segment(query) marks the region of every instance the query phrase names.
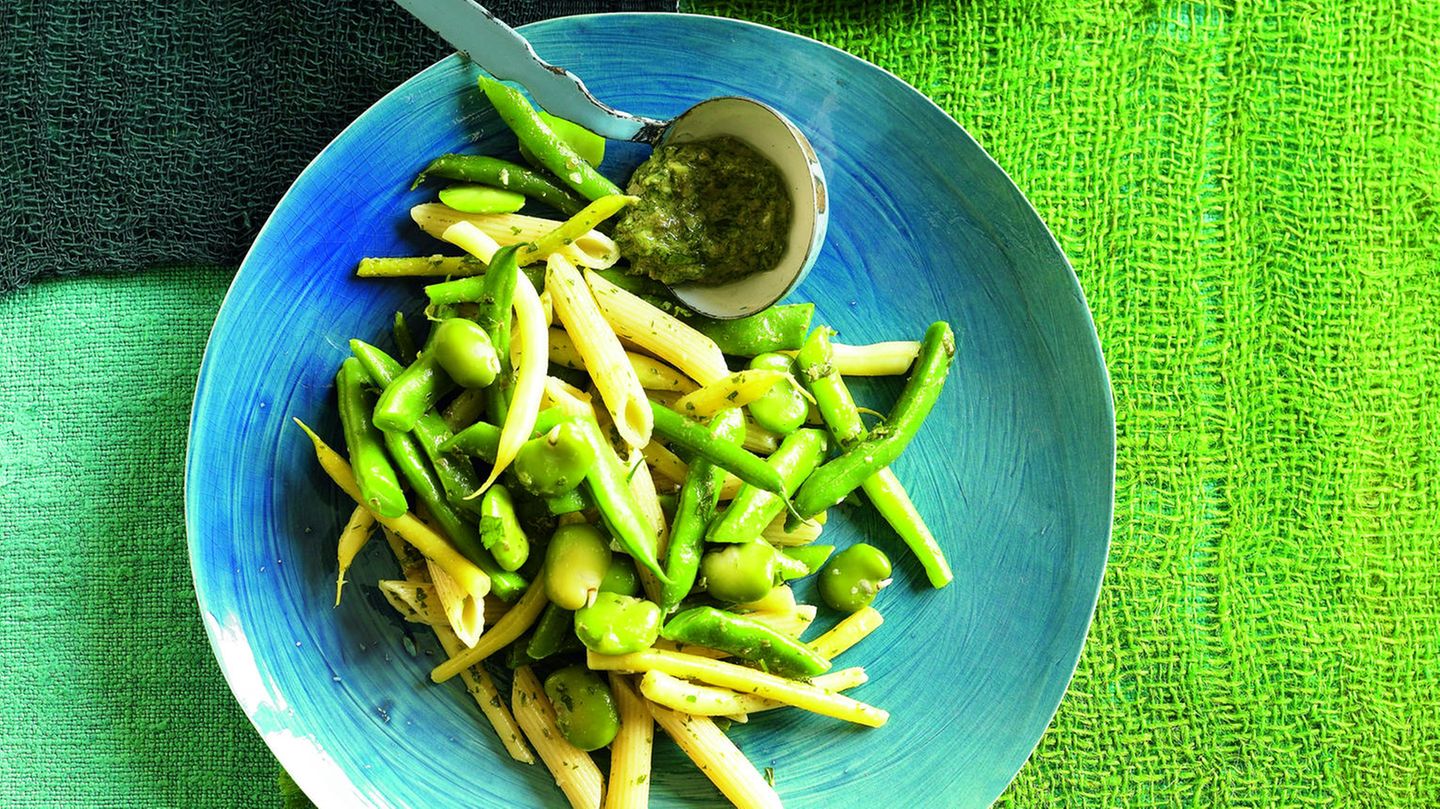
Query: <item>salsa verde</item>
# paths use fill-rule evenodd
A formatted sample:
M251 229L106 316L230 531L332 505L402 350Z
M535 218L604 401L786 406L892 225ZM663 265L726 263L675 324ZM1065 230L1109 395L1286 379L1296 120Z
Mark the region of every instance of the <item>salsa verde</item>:
M626 193L640 197L617 224L613 235L623 255L629 259L632 273L645 275L668 285L690 282L711 285L724 283L774 267L785 251L792 215L792 204L779 170L761 154L732 137L718 138L657 147L650 158L633 172Z

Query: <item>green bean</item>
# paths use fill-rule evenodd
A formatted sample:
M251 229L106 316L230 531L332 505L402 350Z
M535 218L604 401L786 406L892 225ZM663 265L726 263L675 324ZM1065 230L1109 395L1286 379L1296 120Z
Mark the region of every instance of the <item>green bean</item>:
M937 400L955 350L954 336L948 324L938 321L928 329L913 371L888 420L867 438L816 470L797 492L794 505L800 519L805 519L837 503L874 474L895 461L913 437Z
M827 434L819 429L801 429L784 438L778 449L765 461L782 480L783 492L781 497L750 485L742 486L729 506L710 528L706 540L718 543L744 542L761 537L765 528L784 510L785 500L816 467L824 458L829 442Z
M407 433L385 433L386 445L399 470L441 531L463 555L483 570L491 578L491 592L503 600L510 601L519 596L528 585L524 578L499 566L489 552L485 550L475 527L463 518L445 498L442 485L435 473L428 465L418 439Z
M559 179L587 199L593 200L606 196L621 193L620 189L591 166L545 124L521 93L496 80L481 75L477 81L500 116L515 133L520 142L524 143L541 163Z
M418 353L414 339L403 313L397 310L394 317L393 326L393 334L397 348L397 353L401 362L407 364L414 361Z
M672 443L689 451L734 474L743 481L766 491L783 496L785 491L782 477L762 459L732 443L716 439L707 428L652 400L650 403L654 418L654 432Z
M591 231L624 208L638 201L638 197L618 194L599 198L555 228L543 234L532 243L522 246L517 256L520 263L529 264L534 260L560 250Z
M526 648L526 653L532 661L542 660L558 653L566 640L566 635L573 635L573 612L550 602L538 620Z
M445 451L457 451L493 463L497 453L501 428L485 421L478 421L453 436L439 447ZM542 434L551 430L569 418L564 412L557 408L547 408L537 415L534 431Z
M487 264L472 255L444 256L436 254L422 257L363 257L357 265L356 273L357 277L375 277L384 278L421 276L454 277L483 275Z
M520 210L525 205L525 197L519 193L477 184L455 184L440 190L438 195L441 202L451 208L465 213L482 214L513 213Z
M478 183L518 192L547 205L567 216L572 215L584 207L584 201L539 173L520 165L494 157L475 155L445 154L432 161L416 179L412 188L417 187L429 175L455 180Z
M442 484L448 501L457 509L478 518L481 504L470 496L478 489L481 482L470 460L462 454L442 448L453 437L445 420L432 410L422 415L416 422L413 431ZM372 384L381 388L387 386L404 371L400 363L379 349L357 339L350 342L352 352L364 368Z
M472 389L462 390L445 408L441 415L446 426L453 432L463 429L477 422L483 414L485 406L485 389Z
M613 696L604 680L586 667L577 665L558 670L545 679L544 691L554 707L556 724L566 740L581 750L592 751L608 745L619 732L620 720Z
M517 281L518 265L516 261L517 245L501 248L492 258L490 267L485 276L485 293L478 302L479 306L475 319L488 333L501 365L498 383L487 389L487 402L490 418L500 424L506 423L509 406L509 391L511 382L510 347L511 314Z
M587 418L577 418L572 421L583 427L586 439L595 450L596 460L585 476L586 485L606 527L622 549L664 583L669 580L656 559L658 539L644 517L630 490L628 470L624 467L594 420Z
M660 606L665 613L673 611L693 587L699 567L704 534L714 514L725 472L702 457L696 456L689 465L671 524L671 530L666 558L666 570L671 582L661 587ZM745 421L740 408L727 408L711 419L708 429L715 438L739 444L743 439Z
M463 303L479 303L489 295L486 279L487 274L483 268L479 273L446 281L430 284L424 287L431 309ZM543 267L521 269L536 287L537 291L543 290Z
M529 555L530 543L519 523L509 491L504 486L497 483L486 491L482 499L480 526L480 541L493 556L496 562L506 571L515 571L524 565Z
M714 341L725 354L736 356L754 356L765 353L798 349L803 345L813 315L814 305L810 303L777 305L750 316L731 320L716 320L695 315L685 319L688 324Z
M408 507L394 468L383 447L381 434L372 423L370 418L371 404L364 388L365 372L357 359L347 358L341 365L336 377L338 407L350 464L367 507L384 517L393 518L406 514Z
M782 556L791 560L800 566L803 571L796 574L792 574L798 568L786 568L781 570L781 578L787 580L807 576L815 573L823 566L835 549L832 545L809 545L789 547L779 549Z
M538 116L588 164L598 168L603 161L606 142L604 138L573 122L553 115L543 110L538 110ZM522 144L520 149L522 156L529 160L533 160L533 155L528 154L528 149Z
M436 333L432 330L428 345L411 364L386 384L376 403L373 418L375 426L387 432L408 432L439 398L454 387L454 383L439 366L431 347Z
M865 436L866 430L855 404L841 376L833 367L830 337L834 334L833 330L823 326L814 330L796 356L801 378L813 396L826 424L842 451L849 450Z
M742 615L703 606L683 611L669 620L660 635L674 642L692 644L725 651L756 665L764 671L791 678L812 677L822 674L830 668L830 662L803 643Z

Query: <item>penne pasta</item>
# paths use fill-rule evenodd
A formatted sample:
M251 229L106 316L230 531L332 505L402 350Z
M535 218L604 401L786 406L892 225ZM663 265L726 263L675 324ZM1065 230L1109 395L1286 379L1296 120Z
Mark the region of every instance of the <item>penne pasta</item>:
M703 386L717 381L729 373L723 354L712 340L683 322L593 272L587 272L585 278L600 311L618 336L633 343L685 373Z
M432 560L427 560L426 567L434 589L434 594L448 625L466 648L474 646L484 629L484 604L483 600L478 603L465 597L464 592L449 575Z
M335 606L339 606L346 573L355 557L367 542L375 524L374 515L363 506L357 505L351 514L341 534L337 544L338 570L336 584Z
M708 718L688 715L651 703L650 710L656 721L697 766L738 809L781 809L782 804L777 793L754 766L725 734Z
M459 247L488 265L492 261L494 254L503 247L494 239L471 223L461 220L447 227L439 234L439 238Z
M687 464L665 446L657 441L652 440L641 451L646 462L654 471L675 484L683 484L688 470Z
M547 375L544 385L544 395L541 402L541 409L556 408L568 416L576 416L590 418L595 418L595 410L589 394L558 378Z
M777 434L762 427L746 413L746 432L743 447L752 452L766 455L771 454L777 450L782 437Z
M592 670L636 672L660 671L672 675L759 696L816 713L867 726L878 727L885 725L889 715L886 711L839 694L835 694L802 681L792 680L727 662L653 649L614 657L587 652L587 663Z
M426 203L412 207L410 212L412 218L421 229L439 239L448 227L462 221L467 222L502 246L534 242L561 225L560 221L517 214L470 214L459 212L440 203ZM599 232L593 230L577 238L557 252L577 265L593 269L607 269L619 259L619 252L613 240Z
M641 693L649 700L682 713L709 716L744 716L787 706L783 703L720 687L697 684L657 671L651 671L644 674L640 682ZM839 692L865 683L869 679L862 667L852 667L811 678L811 684L828 691Z
M566 740L556 723L555 712L538 679L529 666L521 666L514 671L511 700L516 720L574 809L599 809L604 788L603 776L589 754L579 749Z
M762 536L766 541L779 547L790 547L811 544L821 535L825 521L826 513L822 512L792 529L787 529L785 525L788 515L783 513L764 529Z
M436 594L434 585L427 581L416 581L408 578L399 580L382 580L378 582L379 589L386 600L407 622L424 624L433 627L445 627L448 620Z
M460 673L467 690L492 725L506 750L515 760L530 764L534 763L534 757L524 740L512 714L506 706L489 674L481 667L475 666ZM389 601L410 621L401 604L414 604L418 609L429 610L438 605L426 566L410 559L410 549L397 538L390 548L408 577L402 581L380 582L380 586ZM440 644L449 656L461 650L461 641L445 624L444 614L438 614L430 624ZM412 594L398 605L391 597L391 592L402 593L408 590ZM497 600L486 599L487 620L492 606ZM431 595L420 598L414 594L427 592ZM387 529L387 541L391 537Z
M850 648L870 634L883 623L883 617L879 611L870 606L866 606L843 619L830 630L809 643L810 648L827 659L832 659Z
M777 384L789 378L789 374L783 371L768 369L750 369L729 374L681 397L673 407L678 413L695 418L704 418L713 415L721 409L746 406L767 393Z
M629 678L611 672L608 678L620 718L620 730L611 744L611 764L604 809L644 809L648 806L654 730L654 721L645 702L636 692Z
M435 682L445 682L464 670L481 662L518 638L533 625L548 602L544 587L532 584L514 604L509 611L484 634L474 646L462 650L434 668L431 673L431 679Z
M798 603L792 589L789 585L780 585L772 588L768 594L761 599L736 605L737 608L744 611L759 612L784 613L793 612L796 608Z
M552 292L556 315L570 337L602 399L621 438L631 447L642 447L649 442L653 426L653 415L638 378L615 334L603 318L589 289L573 265L563 258L552 257L547 264L546 288Z

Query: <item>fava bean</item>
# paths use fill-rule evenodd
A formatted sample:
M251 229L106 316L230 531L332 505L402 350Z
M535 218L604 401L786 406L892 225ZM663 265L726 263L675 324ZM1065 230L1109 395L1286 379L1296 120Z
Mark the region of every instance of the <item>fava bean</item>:
M576 610L574 620L575 634L587 648L599 654L611 655L626 654L643 650L653 645L660 632L662 615L659 606L645 599L602 591L595 596L594 603Z
M878 592L890 583L892 566L887 556L877 548L860 542L842 551L826 564L818 580L821 597L832 608L849 613L857 611L871 604Z
M601 677L583 666L571 666L552 673L544 682L544 689L555 710L556 723L565 739L581 750L593 751L610 743L618 732L620 724L618 711L608 686Z
M546 591L550 601L566 609L577 610L593 601L610 565L612 554L605 536L595 527L583 522L557 527L547 548L544 572Z

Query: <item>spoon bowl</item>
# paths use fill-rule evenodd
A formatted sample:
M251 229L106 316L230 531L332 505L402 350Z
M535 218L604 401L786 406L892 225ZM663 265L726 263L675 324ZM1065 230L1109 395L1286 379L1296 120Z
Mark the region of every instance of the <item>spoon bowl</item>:
M729 136L745 143L777 167L790 193L792 218L785 251L776 265L724 284L710 285L691 283L669 287L679 301L696 312L717 319L734 319L754 314L778 302L803 281L819 255L828 225L828 205L824 177L817 155L805 135L778 110L749 98L723 96L700 101L672 120L651 119L616 110L595 98L576 75L542 60L523 37L474 0L396 0L399 4L495 78L521 84L544 110L606 138L660 145Z

